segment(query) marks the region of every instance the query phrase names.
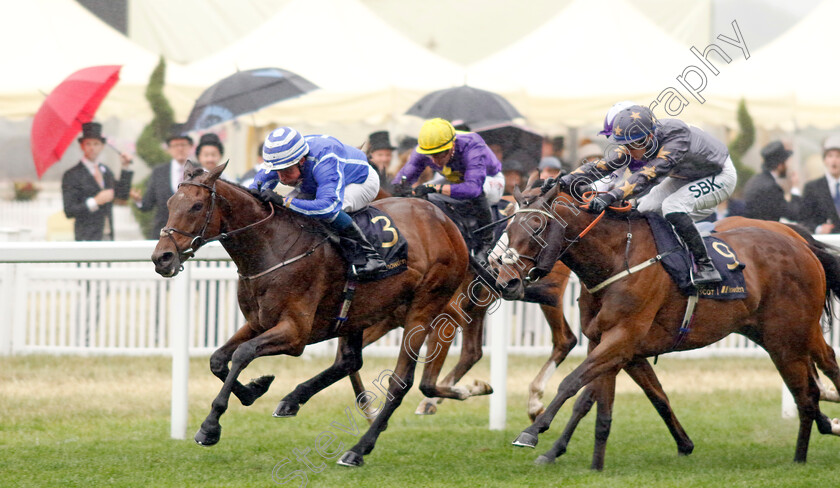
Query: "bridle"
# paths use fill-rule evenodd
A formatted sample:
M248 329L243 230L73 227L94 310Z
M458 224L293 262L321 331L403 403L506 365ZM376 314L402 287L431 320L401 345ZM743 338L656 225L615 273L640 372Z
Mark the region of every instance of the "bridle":
M180 262L182 262L194 256L195 252L202 246L210 242L226 239L234 235L250 229L270 220L275 215L275 210L274 205L270 205L271 211L268 216L258 221L241 228L226 232L221 232L217 235L206 239L204 235L207 229L215 209L217 196L214 182L212 187L205 184L189 181L184 181L178 185L179 190L182 185L189 185L203 188L209 191L211 196L211 203L206 213L204 223L199 233L195 234L180 230L173 227L166 227L160 230L160 237L169 237L178 253ZM179 234L192 239L188 247L182 250L178 245L172 234L175 233ZM218 198L225 200L220 194Z
M534 263L526 275L525 280L526 283L537 283L548 271L537 267L540 257L546 246L543 246L534 257L517 253L517 257L526 259ZM554 262L559 261L566 252L573 244L577 242L593 228L605 215L605 211L599 215L582 231L573 239L567 238L564 233L563 238L566 244ZM522 208L514 212L513 216L522 213L535 213L543 215L555 221L561 225L565 224L553 214L541 209ZM538 235L542 233L544 229L540 229ZM542 276L535 274L535 272L542 273Z

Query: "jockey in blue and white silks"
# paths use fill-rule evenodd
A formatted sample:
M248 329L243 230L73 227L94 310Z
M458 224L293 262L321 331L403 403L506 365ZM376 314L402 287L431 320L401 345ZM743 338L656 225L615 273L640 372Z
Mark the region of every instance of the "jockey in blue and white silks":
M304 137L297 131L287 126L273 130L266 138L263 147L264 170L256 175L250 189L273 190L279 182L295 188L283 199L283 205L291 210L313 218L325 220L340 236L356 242L363 251L364 266L353 266L353 272L359 277L370 276L384 269L385 263L347 213L362 209L373 201L379 190L379 176L369 163L363 152L332 137L324 135L309 135Z

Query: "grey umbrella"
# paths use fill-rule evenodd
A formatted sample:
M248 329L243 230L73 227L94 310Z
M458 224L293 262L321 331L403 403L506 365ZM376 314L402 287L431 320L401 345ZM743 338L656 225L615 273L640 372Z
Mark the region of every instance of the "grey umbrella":
M278 68L261 68L244 71L240 71L216 83L203 92L193 107L185 126L186 130L202 130L244 114L250 113L283 100L299 96L318 88L315 84L292 72Z
M472 127L473 123L480 122L485 123L489 121L501 122L523 117L516 108L503 97L495 93L464 85L460 87L440 90L429 93L413 104L406 113L427 119L439 117L450 121L455 125L463 124Z

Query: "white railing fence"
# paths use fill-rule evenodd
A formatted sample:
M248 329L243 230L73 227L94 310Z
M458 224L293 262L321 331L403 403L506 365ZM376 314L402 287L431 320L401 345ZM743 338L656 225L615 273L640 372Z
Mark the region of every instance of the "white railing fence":
M0 307L8 319L0 323L0 354L52 353L56 354L173 355L173 437L183 436L186 419L185 407L175 408L175 398L180 398L178 405L186 405L187 355L207 355L224 343L244 322L236 297L237 277L236 270L223 248L215 243L202 248L194 259L186 263L184 271L174 279L162 279L154 271L150 258L155 241L119 241L115 242L0 242ZM548 355L552 349L551 333L538 305L507 301L491 318L489 329L504 326L504 331L494 330L494 337L505 337L504 354ZM733 335L700 350L675 353L681 356L759 356L767 354L744 337ZM585 355L587 341L580 331L577 301L581 286L573 275L563 299L565 315L580 341L571 354ZM398 353L402 331L397 329L367 348L365 354L394 356ZM335 354L335 339L307 347L305 354ZM826 338L836 350L840 350L840 321L833 319L833 325L826 333ZM460 332L453 341L452 352L460 350ZM840 245L840 236L827 236L824 241ZM494 426L504 425L496 406ZM491 356L496 347L485 347ZM489 333L485 331L485 346Z

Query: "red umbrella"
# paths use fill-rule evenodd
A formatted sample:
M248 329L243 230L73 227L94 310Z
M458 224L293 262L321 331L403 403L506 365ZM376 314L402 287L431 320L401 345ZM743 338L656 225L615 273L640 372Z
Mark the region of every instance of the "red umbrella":
M82 124L91 122L96 111L106 95L119 79L120 65L87 67L74 73L67 78L50 93L34 117L30 138L33 157L39 179L49 167L61 158L66 149L81 130Z

